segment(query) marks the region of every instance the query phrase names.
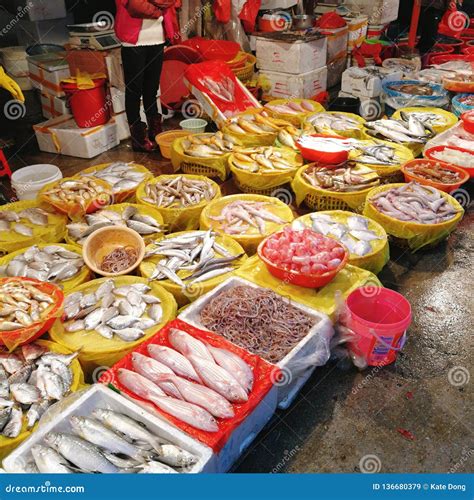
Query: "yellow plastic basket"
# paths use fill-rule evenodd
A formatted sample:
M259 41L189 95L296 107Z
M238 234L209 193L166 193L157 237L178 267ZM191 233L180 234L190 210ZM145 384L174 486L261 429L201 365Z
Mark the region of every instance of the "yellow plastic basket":
M48 215L48 224L45 226L34 225L25 219L21 219L21 223L29 227L33 230L33 236L23 236L11 230L7 231L0 231L0 254L8 253L27 248L35 244L44 243L56 243L62 241L66 231L67 217L63 214L53 212ZM39 207L41 206L37 200L29 200L27 201L20 201L7 204L0 206L0 212L5 211L13 211L18 213L25 209ZM44 208L51 212L51 207L45 206Z
M354 192L336 192L317 188L308 183L304 178L302 174L310 165L305 165L298 170L293 180L291 185L296 197L296 204L299 206L304 202L309 208L316 211L337 210L352 211L361 213L364 207L365 198L373 187Z
M112 278L117 286L124 286L139 283L148 284L152 289L149 293L160 299L163 312L161 323L145 331L145 335L139 340L132 342L125 342L118 338L106 339L94 331L87 332L83 330L73 333L69 333L64 330L63 323L58 319L50 330L50 337L56 342L71 350L80 350L79 359L86 374L91 375L98 368L111 366L130 352L142 342L149 338L168 322L176 317L177 305L173 296L161 286L154 282L149 283L146 279L134 276L123 276ZM99 286L110 278L101 278L83 284L71 290L69 294L77 292L91 293L96 290Z
M182 142L185 138L182 137L174 140L171 147L171 161L175 171L181 170L186 174L203 176L213 178L218 178L224 181L229 174L229 170L227 162L229 154L225 154L217 158L199 158L190 156L185 154L182 146ZM215 134L207 133L209 134L199 134L199 136L205 136L210 137Z
M129 190L124 190L116 192L113 192L113 203L121 203L125 201L130 200L135 196L136 188ZM141 165L131 162L130 165L130 171L138 172L145 174L144 181L151 179L153 175L147 168ZM80 178L88 175L95 171L99 171L104 169L113 163L110 162L90 167L80 172L76 177Z
M401 119L401 112L414 113L433 113L439 115L445 119L445 123L438 125L433 125L433 128L437 134L441 133L455 125L458 121L458 118L452 113L442 109L433 107L407 107L405 108L401 108L395 111L392 117L395 119Z
M265 234L260 234L256 228L251 227L247 233L242 235L228 235L233 239L239 243L244 249L248 255L253 255L256 251L259 244L265 237L283 227L286 223L290 222L294 219L294 215L290 207L277 198L253 194L238 194L224 197L213 201L205 207L201 214L200 221L200 225L201 229L207 230L211 228L217 231L225 234L225 232L221 227L220 223L209 218L209 216L218 216L226 205L235 201L245 201L264 202L269 203L267 209L277 216L284 220L285 224L280 224L267 221Z
M143 200L143 198L146 198L145 187L147 183L142 183L137 190L137 199L138 203L154 208L162 215L164 223L168 225L169 232L181 231L195 229L199 227L200 214L206 205L208 206L209 202L205 200L196 205L183 208L167 208L159 207ZM188 179L208 182L213 186L215 194L213 201L221 197L221 191L219 185L207 177L192 175L184 175ZM168 179L172 179L183 175L175 174L173 175L162 175L151 180L147 184L154 184Z
M70 279L54 283L58 285L66 292L75 287L89 280L91 273L90 269L84 264L80 272L71 278ZM28 249L23 248L0 258L0 267L8 265L14 258L24 253ZM55 243L55 245L78 254L78 256L82 256L81 249L77 245L61 244ZM37 245L39 249L50 245L50 243L39 243Z
M358 122L360 127L353 129L345 130L341 130L326 128L315 128L318 133L325 133L333 135L337 135L345 137L357 139L361 139L365 137L363 130L363 124L367 122L360 116L352 113L343 112L335 111L337 112L326 111L323 109L322 111L326 114L333 115L335 114L344 115ZM312 116L318 113L311 113L306 115L304 121L306 123L311 123L310 120Z
M7 438L0 435L0 462L16 448L36 430L38 423L31 429L27 429L27 422L25 417L24 420L22 430L20 434L15 438ZM70 366L73 376L70 392L75 392L81 389L85 386L84 381L84 375L79 361L76 359L71 362ZM59 344L44 340L36 340L35 343L46 348L50 351L65 354L70 354L72 351Z
M253 78L256 61L257 60L255 56L251 54L246 54L246 60L245 65L241 68L236 69L232 69L236 77L243 82L245 82Z
M288 122L297 127L299 127L305 120L307 116L312 115L316 113L324 112L325 108L319 103L310 99L303 99L296 98L292 99L277 99L267 102L264 107L266 112L272 117L288 121ZM290 101L300 103L303 101L307 101L313 106L314 110L303 113L294 114L280 113L271 109L269 106L284 105Z
M231 276L234 272L230 272L193 285L190 285L184 290L178 285L167 279L153 282L160 285L173 295L178 304L178 308L195 300L211 290ZM242 247L233 239L226 235L217 235L216 242L228 250L230 254L235 255L244 254L236 263L236 269L244 262L247 257ZM153 274L156 264L164 257L159 255L155 255L141 262L139 269L141 276L148 279ZM183 279L192 273L189 271L178 271L178 275ZM164 239L175 237L186 234L187 231L167 235ZM151 244L147 249L147 251L152 249L155 245Z
M411 222L401 221L386 215L377 210L370 201L372 197L379 193L405 185L404 183L398 183L396 184L389 184L373 188L367 196L364 209L363 214L377 222L384 228L393 243L413 251L416 251L426 246L433 246L449 236L462 218L464 210L457 200L448 194L440 191L438 192L459 212L451 220L438 224L423 224Z
M362 257L356 254L350 254L348 262L353 265L371 272L375 274L379 273L389 260L389 247L387 234L381 225L371 219L367 218L369 230L373 231L380 239L369 242L372 248L370 253ZM336 210L324 211L319 213L331 216L334 221L345 224L348 218L354 215L352 212ZM312 226L311 214L307 214L295 220L300 221L311 228ZM337 240L338 238L329 234L328 236Z

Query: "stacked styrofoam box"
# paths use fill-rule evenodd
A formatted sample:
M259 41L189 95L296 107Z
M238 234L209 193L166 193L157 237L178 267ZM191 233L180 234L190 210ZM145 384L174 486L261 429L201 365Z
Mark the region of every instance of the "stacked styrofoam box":
M278 407L286 410L318 365L315 361L317 357L323 362L319 364L325 364L329 357L329 342L334 332L332 324L328 316L316 310L296 302L292 302L292 305L314 318L315 325L310 331L277 365L283 370L286 383L278 386ZM256 288L262 288L254 283L238 277L231 277L216 287L210 292L202 296L191 304L179 315L180 319L198 328L206 329L200 321L200 311L216 296L222 292L236 286L244 285Z
M264 99L268 100L274 98L311 98L322 91L326 90L327 70L326 66L327 54L327 37L311 37L307 40L286 41L257 36L256 45L257 65L260 71L260 76L266 87Z
M344 0L344 6L345 6L352 10L368 16L368 20L370 24L375 25L387 24L397 19L400 0Z
M182 448L194 455L198 458L197 462L188 469L186 473L216 472L216 459L211 449L187 435L182 431L146 411L140 406L118 394L102 384L96 384L74 399L66 408L62 407L60 412L50 418L48 422L41 426L26 440L8 456L4 459L3 464L6 471L12 473L22 471L21 467L32 460L31 449L36 445L43 443L44 437L51 432L71 433L72 429L69 420L70 416L79 416L90 417L94 409L107 409L124 414L143 424L149 431L165 440Z
M70 73L68 64L65 58L65 53L57 52L28 57L28 62L29 76L32 86L42 91L54 96L61 97L65 95L60 84L63 79L70 77Z
M16 46L14 47L7 47L0 49L0 64L3 65L6 72L19 86L23 90L31 90L32 86L29 77L28 64L27 60L26 47L20 46Z
M327 37L327 88L333 87L339 84L341 80L342 74L347 64L348 36L349 31L347 26L333 29L320 29L321 33Z

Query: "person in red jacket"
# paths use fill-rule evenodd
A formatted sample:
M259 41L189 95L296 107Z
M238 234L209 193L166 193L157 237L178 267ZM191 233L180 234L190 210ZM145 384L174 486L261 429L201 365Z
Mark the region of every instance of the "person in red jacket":
M163 25L163 15L165 10L174 4L174 0L116 0L117 9L115 27L116 34L122 43L122 59L126 89L125 96L126 112L132 139L132 146L135 151L150 152L155 148L154 138L161 130L162 117L159 113L157 105L157 95L161 74L165 41L165 35ZM140 106L142 98L148 125L142 122L140 116Z

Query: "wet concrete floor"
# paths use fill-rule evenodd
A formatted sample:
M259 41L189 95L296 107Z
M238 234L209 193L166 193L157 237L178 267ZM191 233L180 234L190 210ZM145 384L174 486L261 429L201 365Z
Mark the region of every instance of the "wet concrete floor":
M474 244L473 227L474 217L472 212L467 214L449 240L433 249L413 254L391 247L391 261L378 276L383 284L405 295L412 305L413 317L406 344L395 363L385 368L375 368L359 371L344 359L332 360L323 368L318 368L290 407L277 413L234 468L236 472L470 472L474 470L473 407L473 326L472 315L473 267L472 256ZM10 161L13 168L39 163L52 163L58 165L66 177L89 166L116 160L141 162L156 174L171 172L170 164L157 153L150 155L134 153L127 142L91 161L22 150ZM237 192L229 180L223 186L224 195ZM472 181L466 193L473 200Z

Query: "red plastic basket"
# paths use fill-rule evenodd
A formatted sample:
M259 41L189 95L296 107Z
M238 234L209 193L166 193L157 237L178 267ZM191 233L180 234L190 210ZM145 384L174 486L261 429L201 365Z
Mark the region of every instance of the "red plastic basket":
M316 162L329 166L332 165L335 167L348 160L349 151L345 149L344 150L341 144L341 150L336 152L327 152L309 148L301 146L297 140L295 145L299 148L304 159L309 161ZM342 136L325 134L312 134L311 137L323 137L339 139L343 141L347 141L347 138Z
M469 153L474 159L474 153L469 150L455 146L447 145L440 145L442 146L437 146L430 148L424 152L424 157L438 161L433 155L433 154L437 152L442 151L447 148L447 149L456 150L462 152ZM471 168L458 165L451 161L451 165L461 168L466 171L469 175L471 179L474 178L474 167Z
M444 54L440 55L436 55L431 58L430 64L434 65L437 64L441 64L452 61L463 61L474 62L474 55L464 54Z

